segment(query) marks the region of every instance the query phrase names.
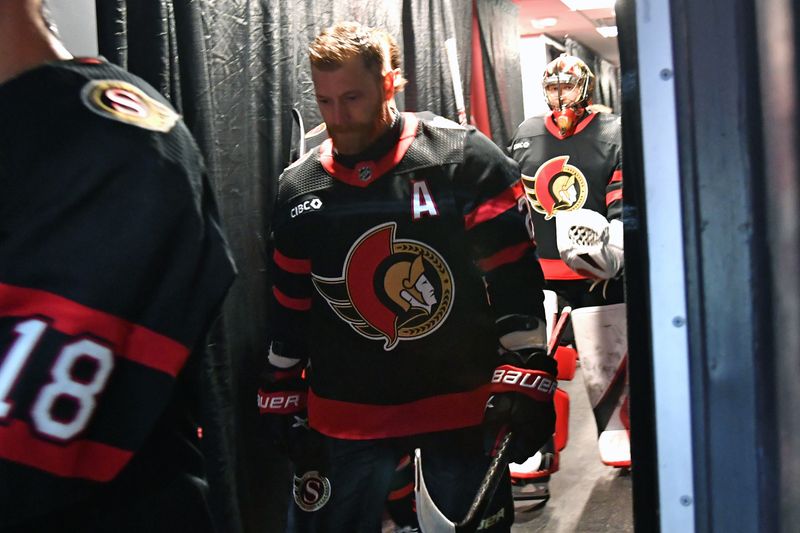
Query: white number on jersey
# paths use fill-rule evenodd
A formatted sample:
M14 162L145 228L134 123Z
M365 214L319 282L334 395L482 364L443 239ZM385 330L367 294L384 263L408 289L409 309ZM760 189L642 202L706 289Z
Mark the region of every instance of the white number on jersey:
M65 344L55 359L50 372L52 381L41 388L33 404L31 418L36 431L60 440L68 440L82 431L88 423L96 407L96 397L103 389L110 376L114 363L113 355L110 349L90 339L81 339ZM21 375L27 361L47 327L47 322L37 319L30 319L16 325L14 329L18 336L0 365L0 419L6 418L11 411L12 405L7 399ZM54 418L52 411L57 401L63 397L67 397L77 401L77 408L68 420ZM92 360L95 365L92 375L86 380L73 377L73 371L76 365L82 359Z

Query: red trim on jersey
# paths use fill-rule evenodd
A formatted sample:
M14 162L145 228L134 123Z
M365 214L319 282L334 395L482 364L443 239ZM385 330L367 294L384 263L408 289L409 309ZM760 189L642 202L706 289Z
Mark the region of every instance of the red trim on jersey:
M618 200L622 200L623 196L623 192L621 189L619 190L612 191L606 194L606 204L607 206L614 202Z
M133 456L133 452L98 442L85 439L75 440L67 444L50 442L37 437L29 424L13 419L8 425L0 425L0 458L35 468L62 477L84 479L103 482L113 479Z
M555 137L560 140L562 140L570 136L575 135L584 130L597 114L598 113L591 113L585 118L578 123L573 132L569 135L562 136L559 128L552 119L553 114L551 110L544 118L546 129Z
M23 316L41 315L51 319L51 327L67 335L75 336L90 333L97 336L110 343L115 355L168 374L175 377L184 364L189 354L188 348L177 341L139 325L129 322L111 314L91 308L50 292L0 283L0 316Z
M539 260L545 279L550 280L567 280L590 279L586 276L578 273L573 270L561 259L551 259L539 258Z
M312 298L297 298L291 297L282 292L277 286L273 286L273 294L278 302L284 307L297 311L307 311L311 308L312 302Z
M394 501L399 500L407 496L413 492L414 488L414 482L410 482L403 487L397 489L390 492L387 498L388 501Z
M77 57L73 60L78 63L83 64L98 65L103 63L103 61L97 58L93 57Z
M519 180L496 196L479 205L464 217L465 223L465 229L469 230L473 227L496 217L512 208L516 208L517 200L522 194L522 186Z
M503 249L489 257L477 261L477 266L485 273L489 272L499 267L516 261L523 257L526 252L531 249L532 244L529 240Z
M311 261L306 259L299 259L291 258L282 254L278 249L275 249L273 255L273 259L278 267L287 272L295 274L310 274L311 270Z
M622 169L618 169L613 172L612 177L609 183L620 182L622 181Z
M359 440L397 437L476 426L482 422L485 405L489 395L489 384L470 391L439 395L403 404L387 405L375 405L356 403L322 398L309 389L308 402L309 425L324 434L332 437L351 440Z
M404 124L398 141L390 151L378 160L360 162L353 168L349 168L336 161L333 154L333 142L331 138L326 139L320 146L320 153L319 160L325 171L333 177L351 186L366 187L396 166L403 158L416 136L419 119L411 113L402 113ZM361 171L368 169L369 174L362 180Z

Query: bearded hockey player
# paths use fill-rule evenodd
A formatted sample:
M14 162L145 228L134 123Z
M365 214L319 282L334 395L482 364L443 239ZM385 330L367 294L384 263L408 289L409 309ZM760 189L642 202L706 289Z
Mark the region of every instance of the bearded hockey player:
M419 526L414 508L414 474L410 456L401 458L392 481L392 487L386 505L389 519L397 532L402 533L418 531ZM402 54L396 41L388 31L380 28L373 28L369 31L384 44L385 71L394 71L394 94L403 91L407 81L402 74ZM307 480L311 472L318 471L318 467L306 460L301 461L303 470L295 472L296 489L293 493L295 505L306 512L291 517L301 522L317 520L313 512L307 503L309 485ZM291 160L293 162L310 150L318 149L319 145L329 138L325 122L321 123L306 133L302 131L302 121L297 110L296 118L303 139L292 151ZM440 123L455 125L453 122L429 112L416 112L415 116L423 119L434 120ZM306 423L293 429L302 436L307 429ZM389 106L397 111L397 105L394 96L389 101ZM266 424L270 423L269 416Z
M591 104L595 78L587 65L577 57L563 54L546 66L542 82L544 96L551 110L546 116L528 119L520 125L509 147L510 154L520 164L532 229L547 287L558 295L559 304L573 306L572 322L574 337L566 336L566 343L576 343L581 360L582 372L598 426L601 459L607 464L626 467L630 462L627 446L626 385L627 350L623 341L625 329L622 274L623 267L622 212L622 158L620 117L609 113L595 113L586 108ZM560 364L576 357L569 347L561 346L557 355ZM514 478L535 479L531 472L511 465ZM619 333L603 337L601 324ZM615 431L612 445L607 444L608 431Z
M192 417L205 334L233 278L233 268L208 187L200 155L185 125L163 97L141 80L98 58L73 58L45 27L40 0L5 0L0 3L0 257L0 530L7 532L213 532L201 456L196 448L197 430Z
M465 515L490 462L485 450L485 434L495 438L503 425L521 432L514 443L515 459L530 456L554 431L555 362L545 356L541 271L516 202L520 195L518 166L478 131L457 126L443 127L391 109L395 73L384 68L384 48L365 26L345 22L321 32L309 49L317 101L331 137L287 169L281 177L272 226L274 236L271 340L268 357L271 378L258 393L263 414L274 418L296 463L302 454L322 456L321 469L295 487L318 518L303 531L380 531L384 506L399 459L421 447L433 499L448 517L458 521ZM508 478L485 514L482 531L509 531L514 512ZM294 437L307 409L309 428L303 443Z

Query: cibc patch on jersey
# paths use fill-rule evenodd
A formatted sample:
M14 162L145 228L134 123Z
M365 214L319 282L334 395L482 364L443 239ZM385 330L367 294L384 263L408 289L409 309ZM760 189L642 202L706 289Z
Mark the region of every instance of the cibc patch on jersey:
M549 220L560 211L572 211L582 208L586 201L588 190L587 180L581 170L574 166L567 164L570 156L559 156L550 159L540 166L533 177L522 174L522 181L529 204L533 210L544 215L545 220Z
M91 111L103 117L140 127L144 129L165 133L170 131L181 117L168 107L157 101L132 84L124 81L110 79L108 80L92 80L85 84L81 91L81 100Z
M347 254L340 278L328 278L312 275L314 285L336 314L358 333L366 338L384 341L384 351L392 350L400 340L414 340L432 333L444 323L453 304L455 292L452 274L448 265L437 251L421 242L395 238L397 223L389 222L370 228L357 239Z

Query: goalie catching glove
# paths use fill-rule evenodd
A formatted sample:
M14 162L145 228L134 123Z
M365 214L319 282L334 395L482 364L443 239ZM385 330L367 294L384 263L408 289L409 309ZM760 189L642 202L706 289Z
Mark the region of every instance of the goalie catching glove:
M558 213L556 220L557 244L561 259L575 272L596 279L610 279L616 277L621 271L624 264L623 229L620 219L609 221L598 212L586 209Z
M497 437L505 426L514 433L511 445L511 461L521 463L538 451L555 432L555 412L553 398L557 385L557 362L546 355L544 349L529 349L516 352L507 351L501 355L501 365L494 370L491 383L491 395L487 403L484 418L484 424L490 449L494 448Z

